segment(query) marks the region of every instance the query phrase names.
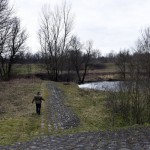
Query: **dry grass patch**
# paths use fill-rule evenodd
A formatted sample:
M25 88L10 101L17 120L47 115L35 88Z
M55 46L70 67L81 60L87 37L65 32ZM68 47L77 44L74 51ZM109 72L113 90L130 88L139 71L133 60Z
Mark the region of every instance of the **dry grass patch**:
M14 142L25 140L29 139L35 136L40 134L41 126L41 116L37 116L35 113L35 104L31 104L34 95L37 91L41 91L41 85L42 81L38 79L17 79L12 81L4 82L0 82L0 145L10 144Z
M18 80L14 80L6 82L0 82L0 119L13 117L27 115L31 114L34 112L33 109L33 105L31 105L32 100L35 93L40 90L41 86L41 81L37 79L16 79Z

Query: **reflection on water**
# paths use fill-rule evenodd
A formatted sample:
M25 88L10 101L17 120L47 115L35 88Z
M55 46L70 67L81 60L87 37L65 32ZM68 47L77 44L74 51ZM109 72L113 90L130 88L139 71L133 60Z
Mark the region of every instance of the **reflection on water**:
M79 88L84 89L92 89L104 91L109 90L114 91L118 91L119 90L119 86L121 82L119 81L110 81L112 82L108 81L103 81L99 82L87 83L79 85Z

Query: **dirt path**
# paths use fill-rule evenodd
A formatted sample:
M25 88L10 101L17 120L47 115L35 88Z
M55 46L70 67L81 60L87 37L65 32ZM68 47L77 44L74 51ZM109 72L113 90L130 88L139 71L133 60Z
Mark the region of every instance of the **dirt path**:
M35 140L29 142L21 143L17 143L13 145L9 146L0 146L0 150L150 150L150 128L148 127L143 127L139 128L121 129L117 131L108 131L102 132L102 131L90 133L89 132L85 133L79 133L70 135L62 136L43 136ZM56 83L49 83L48 87L52 94L51 95L48 99L47 102L47 116L49 127L49 133L53 130L56 132L60 129L64 130L65 129L76 126L78 125L79 121L76 115L72 112L70 108L66 107L63 103L63 92L54 84Z

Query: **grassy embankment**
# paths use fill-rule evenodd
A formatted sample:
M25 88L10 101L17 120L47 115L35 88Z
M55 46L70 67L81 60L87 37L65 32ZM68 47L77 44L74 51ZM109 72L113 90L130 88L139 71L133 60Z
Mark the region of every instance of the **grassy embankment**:
M72 108L75 113L76 113L80 120L80 123L78 127L71 129L70 129L65 133L84 132L90 132L94 131L111 129L111 123L109 117L109 113L105 108L105 99L106 95L105 92L96 91L92 90L85 90L79 89L77 85L73 83L68 85L60 84L59 83L60 88L64 91L65 99L65 103L67 106Z

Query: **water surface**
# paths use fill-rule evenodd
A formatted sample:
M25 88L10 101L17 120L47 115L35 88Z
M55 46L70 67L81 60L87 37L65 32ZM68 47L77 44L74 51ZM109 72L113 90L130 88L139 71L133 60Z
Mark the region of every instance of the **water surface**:
M119 90L120 81L99 81L101 82L97 82L87 83L79 85L79 88L84 89L91 89L104 91L108 90L115 91Z

